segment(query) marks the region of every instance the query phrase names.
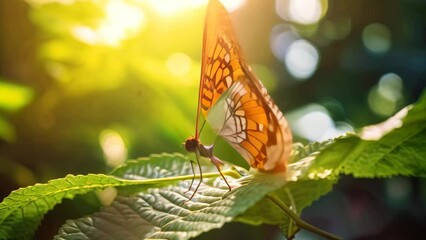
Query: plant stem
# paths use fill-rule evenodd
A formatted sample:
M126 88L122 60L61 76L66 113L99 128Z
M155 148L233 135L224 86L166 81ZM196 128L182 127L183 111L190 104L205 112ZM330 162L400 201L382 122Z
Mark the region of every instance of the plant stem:
M167 184L168 182L172 182L184 180L189 180L193 178L194 178L194 176L192 175L184 175L182 176L177 176L162 178L148 179L138 180L134 180L120 179L124 182L126 182L130 183L129 185L150 184ZM224 173L222 174L229 176L233 176L231 177L237 178L241 177L238 173L232 170L226 170L221 172ZM210 173L203 173L203 177L205 178L220 177L221 175L217 172L212 172ZM200 178L200 175L195 175L196 179Z
M267 197L270 200L274 203L288 215L295 223L299 228L302 228L314 233L315 233L325 238L329 239L338 240L343 239L333 234L320 229L304 221L295 213L280 199L276 196L272 194L268 194Z

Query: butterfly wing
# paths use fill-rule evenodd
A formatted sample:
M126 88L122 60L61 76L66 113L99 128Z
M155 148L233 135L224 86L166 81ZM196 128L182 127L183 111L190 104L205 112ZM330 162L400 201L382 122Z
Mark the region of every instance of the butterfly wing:
M247 78L241 80L234 83L223 98L220 99L212 108L206 118L214 130L241 154L251 166L262 171L273 171L271 172L285 171L288 157L289 159L292 143L292 137L290 129L287 122L282 114L272 100L263 86L259 89L256 83L257 78L252 79L253 75L247 75Z
M230 19L228 14L222 5L216 0L211 0L207 8L207 12L205 21L203 43L203 51L199 98L199 107L203 115L206 116L210 109L228 88L244 74L242 70L242 64L240 61L240 48L237 42L232 28Z
M236 39L229 16L223 6L216 0L212 0L209 4L205 24L202 71L200 90L199 106L214 130L241 154L251 166L262 171L285 171L287 160L290 154L292 141L291 133L287 122L259 80L255 76L243 59L239 44Z

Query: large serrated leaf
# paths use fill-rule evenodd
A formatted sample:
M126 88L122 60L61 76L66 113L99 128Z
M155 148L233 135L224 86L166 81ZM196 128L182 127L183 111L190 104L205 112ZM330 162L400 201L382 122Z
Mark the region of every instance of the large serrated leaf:
M151 189L144 193L140 193L134 196L119 197L109 206L104 208L99 212L84 218L68 221L60 230L55 239L76 239L75 235L80 239L89 239L100 236L105 239L188 239L215 228L219 228L239 215L258 202L268 193L277 189L286 183L284 174L255 174L247 177L237 178L227 177L228 182L234 187L230 193L223 181L218 176L203 183L192 200L187 201L192 192L187 192L190 180L181 182L178 186L173 186ZM143 227L136 229L132 229L133 224L128 221L137 222ZM114 217L113 222L108 219ZM106 213L114 213L113 216Z
M129 160L123 165L115 169L111 174L115 176L120 177L127 179L156 178L162 178L174 176L179 176L183 175L192 174L191 166L188 163L189 160L183 155L179 153L170 154L164 153L162 154L153 154L148 157L142 158L135 160Z
M123 185L122 181L114 177L100 174L98 175L90 174L86 176L79 175L77 176L70 175L64 178L52 180L45 184L37 184L33 186L19 189L14 191L0 203L0 239L8 239L12 238L16 239L27 238L31 238L46 212L50 210L64 199L67 198L71 199L78 194L83 194L98 189Z
M269 200L264 198L266 194L272 192L295 209L298 214L307 206L326 192L331 190L331 186L334 180L314 181L302 181L289 183L289 187L285 187L287 175L277 174L261 174L257 173L241 178L235 178L227 177L229 183L235 188L229 193L221 178L216 178L211 180L209 185L203 183L192 201L187 201L192 192L186 193L190 181L183 181L178 186L152 189L145 193L140 193L135 196L119 197L110 205L99 212L87 217L66 222L56 237L58 239L72 239L76 236L80 239L87 239L102 236L102 239L188 239L215 228L219 228L227 222L237 219L252 224L257 221L261 223L277 224L283 227L289 225L289 220L283 212L275 207ZM116 176L137 179L153 175L154 171L141 168L138 161L132 161L125 166L113 172ZM317 155L319 150L327 144L314 143L310 145L298 148L297 158L303 157L301 161ZM305 171L309 165L299 164L295 162L289 166L289 172ZM179 169L172 171L177 174L189 174L189 161L183 161ZM169 161L183 160L175 157L185 158L181 155L166 155ZM154 175L158 177L171 176L171 172L166 171ZM159 164L169 164L161 162L164 158L156 159L153 155L150 160ZM142 228L133 229L135 222L139 223ZM212 166L203 168L207 171L214 169ZM108 221L108 218L115 218L114 222ZM115 213L110 216L106 213ZM128 222L130 218L133 223Z
M0 239L12 239L31 238L46 213L59 203L64 199L72 199L75 195L84 194L90 191L98 190L110 187L121 187L126 186L129 188L137 186L139 191L144 190L150 187L169 185L180 180L178 179L158 179L140 178L135 181L130 181L126 179L120 179L116 177L102 174L90 174L85 176L81 175L76 176L70 175L63 178L52 180L45 184L39 184L14 191L0 203ZM153 173L158 172L175 174L175 170L180 167L183 162L187 163L187 159L182 155L176 154L174 155L169 154L165 155L157 155L153 156L153 162L147 160L139 161L139 167L146 169L151 169ZM132 171L124 171L132 165L131 162L116 170L130 174ZM162 158L167 161L159 163ZM173 157L173 161L166 163ZM131 168L133 172L138 168ZM167 167L168 169L162 168Z
M312 178L325 175L336 176L342 174L350 174L356 177L388 177L397 175L421 177L426 177L426 139L426 93L417 105L407 107L383 123L363 128L358 134L351 134L337 139L321 152L310 167L309 173Z

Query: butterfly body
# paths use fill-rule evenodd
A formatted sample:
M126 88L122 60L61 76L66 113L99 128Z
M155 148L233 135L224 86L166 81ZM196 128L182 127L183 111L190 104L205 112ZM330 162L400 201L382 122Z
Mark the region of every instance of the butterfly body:
M201 156L209 159L215 166L219 168L223 163L222 161L213 154L213 145L206 146L202 144L199 140L193 137L191 137L186 140L184 145L186 150L189 152L193 152Z

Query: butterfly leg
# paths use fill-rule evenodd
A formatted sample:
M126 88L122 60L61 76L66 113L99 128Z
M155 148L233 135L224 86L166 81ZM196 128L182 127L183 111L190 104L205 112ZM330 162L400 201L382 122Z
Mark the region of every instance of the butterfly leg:
M213 164L215 165L218 171L224 180L229 189L230 192L232 188L231 187L222 173L220 169L220 166L223 165L223 162L213 154L213 145L207 146L202 145L204 144L199 144L199 149L201 156L203 156L209 158L212 163Z
M195 189L193 193L189 199L186 201L190 201L195 195L202 182L203 178L201 166L199 160L199 151L196 151L195 154L197 162L197 164L199 168L200 176L200 180ZM195 177L195 172L194 174L194 179ZM192 186L192 183L191 184Z
M220 167L223 163L220 159L213 155L213 156L210 157L211 162L215 165L218 171L222 177L229 189L230 192L232 189L228 182L227 181L225 177L222 173L220 169Z
M183 192L185 193L189 192L191 189L193 185L194 179L195 181L195 176L194 165L192 161L190 161L192 171L193 175L193 177L191 181L190 185L187 191Z

